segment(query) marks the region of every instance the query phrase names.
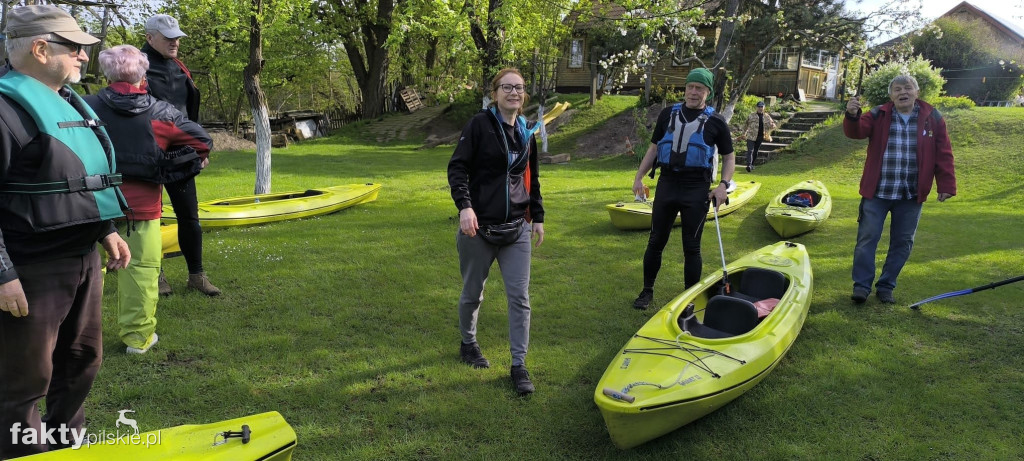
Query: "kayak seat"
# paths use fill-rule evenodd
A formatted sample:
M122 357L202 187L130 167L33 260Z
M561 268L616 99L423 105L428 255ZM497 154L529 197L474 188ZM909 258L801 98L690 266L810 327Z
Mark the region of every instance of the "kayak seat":
M705 309L704 322L705 326L727 333L733 336L747 333L758 324L758 314L756 309L750 301L734 297L717 295L709 300Z
M704 319L703 324L691 316L681 316L679 322L681 328L695 336L705 338L726 338L740 335L748 332L756 326L759 320L757 310L751 302L744 299L729 296L717 295L709 300L704 310Z
M738 298L744 299L753 303L764 299L773 298L781 299L789 286L786 277L781 272L760 268L752 267L742 271L739 286L734 289L731 295Z

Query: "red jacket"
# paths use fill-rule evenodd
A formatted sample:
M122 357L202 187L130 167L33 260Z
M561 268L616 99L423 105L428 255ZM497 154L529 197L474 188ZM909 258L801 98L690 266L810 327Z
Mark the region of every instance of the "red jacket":
M938 192L956 195L956 181L952 149L945 122L940 113L932 106L918 99L919 109L917 127L918 204L925 202L935 180ZM855 117L846 113L843 123L844 134L851 139L860 139L869 138L867 154L860 185L860 195L865 198L874 198L880 179L883 155L886 149L894 106L892 101L874 108L869 112Z

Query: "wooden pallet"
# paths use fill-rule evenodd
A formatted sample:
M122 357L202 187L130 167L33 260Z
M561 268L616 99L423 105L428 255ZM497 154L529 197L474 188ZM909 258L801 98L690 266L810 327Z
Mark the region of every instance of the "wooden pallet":
M407 88L400 91L400 94L406 106L410 113L425 107L422 103L418 94L415 89Z

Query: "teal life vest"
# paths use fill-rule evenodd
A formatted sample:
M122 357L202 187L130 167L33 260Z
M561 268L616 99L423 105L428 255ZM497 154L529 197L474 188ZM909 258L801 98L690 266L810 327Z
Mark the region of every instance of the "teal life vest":
M26 181L22 178L10 178L0 185L0 193L26 195L73 194L88 194L95 203L97 214L93 220L107 220L124 216L122 209L127 209L123 196L117 187L121 182L121 176L115 173L116 168L112 145L102 123L88 105L72 89L66 88L71 96L68 100L39 81L14 70L10 70L0 78L0 92L17 103L34 121L39 134L32 136L22 127L11 127L16 138L25 145L34 137L43 134L62 144L77 157L82 167L64 168L64 165L54 165L56 169L78 171L84 168L84 175L64 178L58 171L55 176L42 174L47 180L35 182ZM60 223L43 223L42 229L60 227Z

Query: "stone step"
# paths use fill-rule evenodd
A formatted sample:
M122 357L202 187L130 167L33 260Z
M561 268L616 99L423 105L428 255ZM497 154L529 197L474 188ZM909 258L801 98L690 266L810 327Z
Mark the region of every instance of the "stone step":
M835 114L839 111L803 111L801 112L797 112L793 117L799 117L820 116L826 118Z
M805 123L795 122L789 121L784 125L785 129L805 132L809 131L814 126L818 123Z
M782 149L782 148L787 147L790 143L770 142L763 142L760 147L759 152L770 152Z
M754 165L761 165L779 157L782 150L789 146L792 142L807 133L812 127L821 123L839 112L835 111L813 111L809 112L800 112L795 114L783 123L780 128L772 132L773 142L762 142ZM746 164L746 152L742 150L742 146L738 146L737 159L737 168L743 168Z

